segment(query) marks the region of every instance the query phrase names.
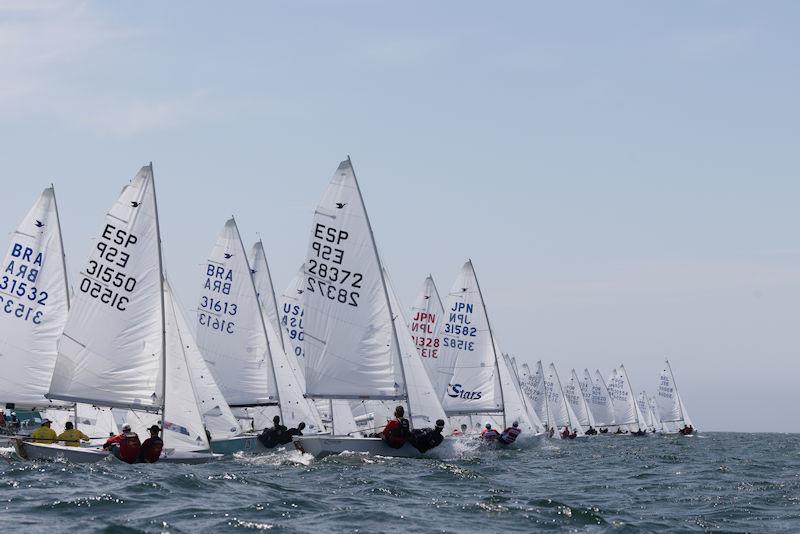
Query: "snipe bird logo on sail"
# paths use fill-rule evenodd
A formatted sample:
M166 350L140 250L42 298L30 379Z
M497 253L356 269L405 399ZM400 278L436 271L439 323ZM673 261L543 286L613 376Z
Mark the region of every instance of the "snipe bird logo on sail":
M476 400L480 399L482 395L482 391L469 391L465 390L461 384L448 384L447 395L452 398L461 398L467 400Z

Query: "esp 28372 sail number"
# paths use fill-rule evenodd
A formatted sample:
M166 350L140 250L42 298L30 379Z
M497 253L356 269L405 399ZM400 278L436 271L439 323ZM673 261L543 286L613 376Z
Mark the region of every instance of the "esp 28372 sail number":
M5 313L26 321L30 320L35 324L40 324L43 317L43 310L35 310L36 305L45 306L48 296L47 292L39 289L35 284L44 261L43 253L35 251L29 247L14 242L11 251L11 258L9 262L4 268L0 281L0 309Z
M80 291L106 304L113 309L125 311L137 283L136 279L125 271L131 258L131 254L138 239L136 235L107 223L95 247L95 257L90 257L87 266L81 274L79 286Z
M361 289L363 274L342 268L345 258L345 250L339 247L348 239L349 235L347 231L323 224L317 223L314 230L314 238L311 247L314 252L314 257L308 259L306 267L307 275L306 284L306 290L312 293L317 293L333 301L357 307L360 294L353 289Z

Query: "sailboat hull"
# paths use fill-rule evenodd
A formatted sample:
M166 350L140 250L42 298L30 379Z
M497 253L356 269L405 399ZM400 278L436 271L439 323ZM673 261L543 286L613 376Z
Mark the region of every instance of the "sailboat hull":
M447 449L448 438L438 447L423 454L406 442L400 449L390 448L381 438L364 438L344 436L294 436L293 441L296 448L302 452L320 458L327 456L340 454L344 452L365 453L376 455L395 457L416 458L430 457L443 448Z
M107 459L110 455L109 451L104 450L100 447L71 447L55 444L43 444L26 442L21 440L15 440L14 446L17 453L21 458L29 460L45 460L49 461L64 460L75 463L95 463Z
M230 455L239 452L245 452L250 453L263 452L267 450L258 440L256 435L244 435L237 436L227 439L211 440L211 448L214 453L226 455Z

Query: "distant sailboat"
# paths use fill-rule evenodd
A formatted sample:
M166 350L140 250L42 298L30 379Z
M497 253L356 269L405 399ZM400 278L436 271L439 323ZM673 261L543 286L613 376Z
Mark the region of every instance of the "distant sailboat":
M562 432L565 427L579 435L583 435L583 431L576 416L566 398L555 365L551 363L545 376L544 384L551 425Z
M665 367L661 372L660 380L656 398L660 419L665 427L665 432L677 432L683 428L689 427L694 428L692 421L687 412L682 399L678 391L669 361L665 359Z
M568 402L584 432L590 428L595 428L596 426L593 415L589 407L582 388L581 383L577 375L576 371L572 369L570 378L564 387L564 391L565 397Z
M623 365L618 366L620 367L614 369L608 382L608 390L614 406L616 424L620 427L626 427L629 432L633 434L643 433L646 429L643 419L643 415L639 409L626 371Z
M437 362L440 350L440 341L437 335L439 326L444 315L444 307L433 279L430 274L425 280L423 287L412 306L409 322L409 327L416 347L436 391L442 391L447 386L441 383L448 377L437 375Z
M598 370L596 370L594 380L587 369L585 369L583 383L587 389L590 408L595 420L596 427L605 431L610 427L614 426L616 421L612 401L604 379Z

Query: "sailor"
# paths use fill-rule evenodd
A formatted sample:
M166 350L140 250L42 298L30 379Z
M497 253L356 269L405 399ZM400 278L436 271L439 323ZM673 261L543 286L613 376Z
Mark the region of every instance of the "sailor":
M403 406L396 406L393 419L388 420L383 430L379 435L388 446L394 449L400 449L406 442L410 433L410 425L408 419L404 418L404 410Z
M570 432L568 427L566 425L561 432L560 434L562 439L568 439L570 436Z
M122 429L121 433L108 439L102 449L110 449L117 458L127 463L131 464L137 462L141 444L137 433L132 432L129 424L125 424Z
M458 429L454 429L452 433L453 436L457 436L464 435L467 433L467 425L465 424L461 424L460 426L460 430Z
M597 434L597 430L593 428L594 427L590 425L586 432L584 432L588 435L593 435Z
M491 423L486 422L484 430L482 430L481 435L482 438L488 441L494 441L499 437L499 433L493 429Z
M577 436L577 432L578 431L574 430L569 434L569 439L575 439Z
M409 442L418 450L423 453L440 445L444 438L442 431L445 425L444 420L438 418L434 428L415 429L409 437Z
M607 434L609 430L608 430L607 426L606 428L600 428L599 433L603 434Z
M303 431L307 425L303 422L300 422L296 428L292 428L288 430L286 434L288 439L284 443L290 443L293 436L303 436Z
M73 423L69 421L65 423L65 430L57 436L57 441L64 441L65 446L76 447L80 447L80 441L89 441L89 437L81 431L74 428Z
M551 439L554 436L555 432L554 426L553 428L552 426L548 428L548 434Z
M163 440L159 437L160 429L158 425L153 425L149 428L150 436L142 444L139 450L138 461L144 463L155 463L160 457L164 445Z
M273 427L264 429L262 433L258 436L258 440L267 448L272 448L283 443L287 443L292 440L286 441L287 432L288 432L286 427L280 423L280 416L277 415L273 417Z
M32 438L34 443L53 444L57 439L56 432L50 428L52 421L48 419L44 419L41 424L41 426L33 431L30 436Z
M515 441L522 431L519 429L519 425L517 421L514 421L511 427L506 428L500 436L499 436L498 440L501 444L505 445L509 445L515 442Z

